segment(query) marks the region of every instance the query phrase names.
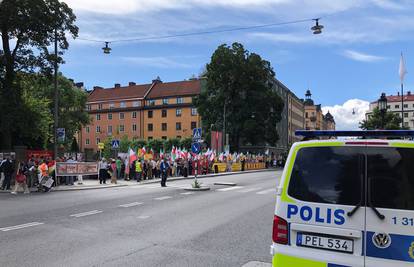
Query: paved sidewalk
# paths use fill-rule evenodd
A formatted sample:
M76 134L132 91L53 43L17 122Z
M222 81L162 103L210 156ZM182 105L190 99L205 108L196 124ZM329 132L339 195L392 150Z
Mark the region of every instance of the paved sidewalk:
M158 178L154 179L146 180L139 182L131 180L130 181L122 180L118 180L116 184L111 184L109 179L106 184L99 184L99 180L83 180L83 184L79 184L76 181L74 185L61 185L53 187L51 191L63 191L84 190L101 189L118 187L122 187L136 185L142 185L149 184L160 183L161 179ZM204 178L221 176L225 176L241 174L270 171L277 171L282 169L270 168L268 169L254 170L239 172L219 173L215 174L199 175L198 178ZM186 177L168 177L168 181L187 180L194 179L194 175ZM6 191L0 190L0 193L9 193L12 191L7 189ZM37 188L31 188L31 192L37 192Z

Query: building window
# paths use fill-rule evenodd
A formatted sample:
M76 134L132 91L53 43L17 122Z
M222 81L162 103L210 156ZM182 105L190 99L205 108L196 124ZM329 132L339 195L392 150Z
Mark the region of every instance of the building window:
M181 122L177 122L176 125L176 129L177 131L181 130Z
M151 110L149 111L148 112L148 118L153 118L153 111Z
M112 129L113 131L112 127L113 126L108 126L108 135L112 135Z
M138 125L134 124L132 126L132 131L135 132L137 131L137 126Z
M308 118L308 112L305 113L305 118Z
M90 133L90 127L88 125L86 128L86 133Z
M100 126L96 126L96 133L100 133L101 131L101 130Z
M409 123L408 122L404 122L404 126L407 127L409 126Z
M408 118L408 113L404 113L404 118Z
M192 116L196 116L198 113L196 108L192 108L191 110L191 114Z
M162 136L162 140L167 140L167 136Z
M96 120L99 121L101 120L101 115L100 114L96 114Z
M91 109L91 105L86 105L86 108L89 112Z
M150 136L149 135L148 140L153 140L153 138L154 137Z
M168 98L164 98L163 100L162 98L162 104L164 105L168 105Z
M98 110L102 110L103 108L103 104L98 104Z
M125 130L125 126L124 125L120 125L119 127L119 131L122 132L126 131Z
M109 105L109 109L113 109L115 107L114 103L110 103Z
M162 131L167 131L167 123L162 123L161 127L162 129Z
M404 104L404 108L408 108L408 104Z
M137 112L133 112L132 114L132 118L135 118L133 119L137 118Z
M153 123L152 125L151 123L147 125L147 128L149 132L152 132L153 130Z
M108 113L108 120L112 120L112 115L113 117L112 113Z
M387 109L391 109L391 106L389 105L387 105Z
M191 130L195 129L196 127L197 129L197 122L191 122Z
M101 142L100 138L96 138L96 144L99 144Z
M167 117L167 110L162 110L162 116L163 118Z
M398 109L399 109L400 106L399 105L395 105L395 108Z
M177 97L177 104L182 104L183 102L183 98L181 97Z
M179 135L175 138L180 139L183 137Z
M90 144L90 140L91 139L87 138L85 144L88 145Z
M140 102L138 101L134 101L133 103L133 107L139 107L140 106Z
M176 109L176 115L177 117L181 117L182 113L182 109Z
M124 113L119 113L119 119L122 120L123 120L125 116L124 117Z
M120 102L120 106L121 108L125 108L126 107L126 103L124 102Z
M150 106L154 106L155 104L155 100L148 100L148 105Z

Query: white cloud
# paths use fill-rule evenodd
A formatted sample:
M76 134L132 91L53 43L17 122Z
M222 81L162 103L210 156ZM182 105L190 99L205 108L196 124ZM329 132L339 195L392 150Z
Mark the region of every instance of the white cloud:
M356 51L352 50L345 50L343 53L344 56L351 59L356 61L367 62L376 62L386 60L386 58L384 57L372 55Z
M341 105L329 106L321 107L325 115L329 111L334 117L336 124L336 130L357 130L359 127L359 122L365 119L365 113L369 108L369 102L359 99L350 99ZM353 111L356 111L354 116Z
M133 64L137 66L149 67L164 68L191 68L195 67L190 64L179 62L173 59L174 58L162 57L122 57L121 59L126 62L129 63Z

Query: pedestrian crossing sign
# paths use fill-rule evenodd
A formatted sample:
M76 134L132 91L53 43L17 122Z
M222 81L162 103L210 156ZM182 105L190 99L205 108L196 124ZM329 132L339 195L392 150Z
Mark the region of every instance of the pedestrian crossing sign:
M120 141L118 140L112 140L112 144L111 142L112 146L113 149L118 149L120 145Z
M193 131L193 139L197 140L202 138L202 129L200 128L194 128Z

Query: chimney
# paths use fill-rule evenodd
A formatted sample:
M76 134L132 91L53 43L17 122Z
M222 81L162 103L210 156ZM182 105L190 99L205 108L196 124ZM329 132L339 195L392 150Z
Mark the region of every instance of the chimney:
M397 92L397 96L400 96L400 94L401 93Z
M77 82L79 83L75 83L75 86L79 88L83 88L84 87L84 83L82 82Z
M99 86L95 86L94 85L93 90L103 89L103 88Z
M116 88L120 88L121 86L121 84L117 83L115 83L114 87Z
M129 82L129 86L135 86L137 84L134 82Z
M411 95L411 91L408 91L407 94L409 97Z

